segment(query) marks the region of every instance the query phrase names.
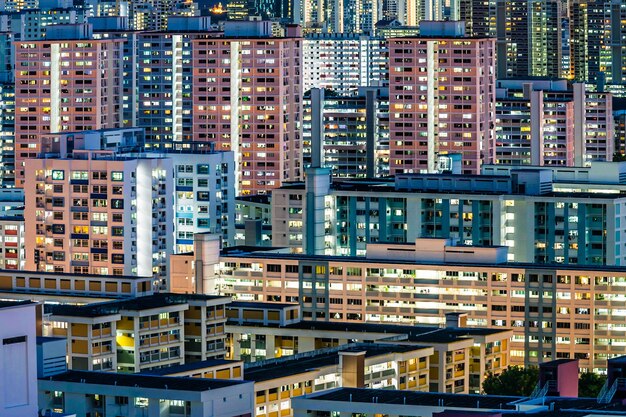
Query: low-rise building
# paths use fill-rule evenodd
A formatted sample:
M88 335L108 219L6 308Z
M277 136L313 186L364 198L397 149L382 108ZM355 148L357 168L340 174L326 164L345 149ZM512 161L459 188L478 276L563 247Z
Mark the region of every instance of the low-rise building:
M4 417L13 417L36 416L38 411L37 395L36 330L36 303L25 301L0 301L0 414Z
M98 275L84 274L29 271L0 270L0 295L12 299L36 300L44 302L53 298L57 301L67 300L74 298L87 298L93 302L99 299L125 298L145 296L153 293L152 277Z
M129 372L138 372L170 365L181 365L187 362L200 361L212 358L223 358L225 351L225 340L224 325L226 320L225 306L231 299L227 297L160 293L145 297L79 306L61 305L51 307L50 321L53 325L52 333L57 336L65 336L67 341L68 368L75 370L95 370Z
M52 377L39 379L38 384L40 408L65 413L73 413L78 416L95 415L120 415L132 417L159 417L165 415L185 415L193 417L207 416L218 417L252 417L254 408L253 383L244 381L192 378L184 378L99 372L69 371Z
M342 386L395 389L407 389L410 382L415 390L428 390L428 359L433 351L430 347L375 343L357 343L300 354L289 357L247 364L245 368L245 379L255 383L255 395L256 417L270 416L274 413L287 417L292 417L291 398L331 389Z
M439 325L445 323L445 313L460 311L467 312L467 326L510 327L513 331L510 348L511 364L534 364L554 359L579 359L582 370L599 371L606 369L606 359L623 353L622 340L626 335L622 311L626 305L626 271L625 267L540 264L507 262L507 247L480 247L457 245L438 239L418 239L412 244L369 244L366 257L304 255L290 254L275 248L230 248L221 252L202 250L206 257L195 260L216 271L210 281L216 284L220 294L235 296L237 300L300 304L304 320L340 322L386 322Z
M384 324L301 320L299 304L288 304L235 301L228 306L227 314L229 318L226 328L228 336L229 358L252 362L315 351L321 349L331 349L350 343L365 342L394 343L406 345L432 346L433 352L429 358L429 383L426 389L436 392L449 392L480 393L487 373L498 375L510 364L510 340L513 334L513 330L497 328L473 328L465 326L467 314L447 313L445 328L422 326L404 326L396 324ZM404 389L415 389L415 379L408 379Z
M199 378L237 380L243 380L243 362L235 360L213 359L189 363L182 365L173 365L147 371L142 373L148 375L152 375Z

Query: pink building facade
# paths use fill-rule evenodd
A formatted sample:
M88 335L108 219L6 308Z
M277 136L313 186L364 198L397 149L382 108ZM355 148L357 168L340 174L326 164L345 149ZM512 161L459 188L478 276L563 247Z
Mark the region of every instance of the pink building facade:
M446 37L424 37L420 38L397 38L389 40L390 68L390 174L417 172L437 172L437 156L441 154L458 153L462 154L462 172L468 174L478 174L482 163L491 163L495 156L495 38Z
M301 137L302 97L301 38L226 38L222 39L195 39L193 47L193 136L196 141L216 142L216 150L234 151L237 170L238 195L264 194L280 186L282 182L300 179L302 169Z
M102 40L82 39L68 40L16 41L15 100L15 113L16 123L15 146L16 187L24 187L24 159L37 157L40 150L40 135L66 131L68 132L122 127L122 83L123 39L108 39Z

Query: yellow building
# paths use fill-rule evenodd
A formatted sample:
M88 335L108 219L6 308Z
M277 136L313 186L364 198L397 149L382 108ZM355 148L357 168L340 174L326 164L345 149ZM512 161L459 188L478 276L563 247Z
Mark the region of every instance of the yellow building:
M315 351L288 357L246 364L244 380L255 382L255 417L291 417L293 413L291 407L291 398L341 387L359 387L397 389L407 389L407 380L415 381L414 390L428 391L428 378L429 358L433 352L431 347L375 343L360 343L346 345L336 348Z
M53 307L49 319L52 324L52 335L67 337L68 368L78 370L99 370L129 372L138 372L160 367L213 358L223 358L225 351L225 340L224 325L226 320L225 305L231 301L229 297L159 293L145 297L79 306L63 305Z
M483 381L488 371L498 375L510 364L509 343L514 331L507 329L472 328L466 327L467 313L450 313L446 315L446 327L442 328L426 326L407 326L388 324L310 321L296 319L300 316L299 305L289 304L233 301L227 308L228 321L226 326L228 350L228 358L250 362L261 361L341 346L349 343L364 342L380 342L433 347L433 353L429 360L430 365L428 390L435 392L445 392L480 393ZM414 389L418 385L413 376L408 376L401 389Z

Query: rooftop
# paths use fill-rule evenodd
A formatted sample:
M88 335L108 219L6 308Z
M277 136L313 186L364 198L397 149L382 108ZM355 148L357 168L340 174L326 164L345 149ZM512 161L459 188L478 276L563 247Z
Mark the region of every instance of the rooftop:
M36 303L27 300L23 301L11 301L5 300L7 301L0 300L0 309L5 308L7 308L19 306L24 306L30 304L34 304Z
M341 388L328 391L307 396L316 400L350 402L372 403L374 398L377 404L399 404L444 407L453 407L506 410L515 410L515 406L510 403L522 399L522 397L498 396L474 395L435 393L395 390L366 389L348 388Z
M225 298L222 296L217 296L197 294L156 293L152 295L108 302L90 304L81 306L61 305L55 305L49 306L51 314L62 316L85 317L95 317L116 314L123 310L132 311L138 311L162 308L168 306L185 304L190 300L207 300Z
M299 304L279 303L263 302L249 301L251 302L245 301L234 301L229 304L228 308L244 308L267 309L282 309L291 308L299 306Z
M421 349L426 347L411 345L379 344L375 343L354 343L333 348L325 349L259 362L253 362L245 365L245 379L251 381L259 382L291 376L325 367L339 364L339 352L361 352L365 351L366 358L393 353L403 353Z
M143 375L160 375L164 376L179 373L186 372L224 365L229 365L239 363L242 361L219 359L210 359L208 360L169 366L156 369L152 369L140 373Z
M244 383L244 381L199 378L154 376L139 374L129 374L102 372L78 371L68 371L64 373L39 379L54 381L83 384L106 385L112 385L126 387L136 387L148 389L163 389L200 392L210 390L224 388Z
M413 261L396 260L385 258L378 259L361 256L340 256L295 254L283 252L274 252L277 248L240 246L232 246L220 252L222 257L233 257L245 259L289 260L299 262L339 262L345 264L355 263L360 264L378 264L434 266L459 267L493 267L496 263L484 262L474 262L470 263L425 261L421 260ZM557 263L548 263L542 264L507 262L497 264L498 269L504 271L508 269L517 270L531 268L539 273L543 271L593 271L612 272L626 274L626 266L596 265L572 265Z

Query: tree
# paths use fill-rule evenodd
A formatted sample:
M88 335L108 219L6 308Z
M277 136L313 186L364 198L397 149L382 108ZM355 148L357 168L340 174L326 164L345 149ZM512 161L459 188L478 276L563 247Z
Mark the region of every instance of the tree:
M590 398L597 397L599 393L606 381L606 376L597 374L590 372L585 372L580 374L579 381L579 397Z
M536 367L529 367L525 368L517 366L509 366L499 375L488 373L483 385L483 390L486 394L493 395L528 396L532 393L539 380L539 369Z

